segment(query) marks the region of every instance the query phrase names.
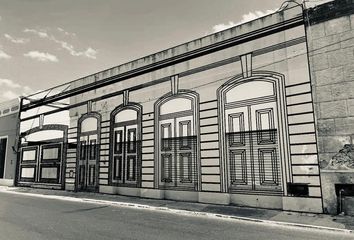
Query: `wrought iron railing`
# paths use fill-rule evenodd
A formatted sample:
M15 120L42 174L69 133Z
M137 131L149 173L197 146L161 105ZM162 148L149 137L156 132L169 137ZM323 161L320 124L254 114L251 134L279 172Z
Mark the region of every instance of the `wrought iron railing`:
M272 129L268 130L236 132L226 134L227 144L227 153L229 165L230 191L273 191L275 192L282 191L281 170L278 142L278 135L276 129Z
M197 136L190 136L188 137L166 138L161 139L160 146L161 151L160 154L160 188L173 188L178 189L189 188L195 189L197 185L198 170L197 169Z

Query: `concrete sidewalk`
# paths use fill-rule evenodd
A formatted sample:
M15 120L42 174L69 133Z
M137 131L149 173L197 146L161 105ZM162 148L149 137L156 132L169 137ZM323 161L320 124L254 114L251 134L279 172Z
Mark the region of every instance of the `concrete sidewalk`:
M168 211L173 213L189 215L195 215L211 217L217 217L227 219L235 219L243 221L259 222L269 224L292 227L300 227L324 230L344 232L354 234L354 217L350 216L334 216L322 214L316 214L292 212L253 208L207 204L165 200L147 199L134 197L115 195L110 195L98 193L73 192L54 190L12 187L0 187L0 191L8 193L63 200L85 202L123 207L140 208L163 211Z

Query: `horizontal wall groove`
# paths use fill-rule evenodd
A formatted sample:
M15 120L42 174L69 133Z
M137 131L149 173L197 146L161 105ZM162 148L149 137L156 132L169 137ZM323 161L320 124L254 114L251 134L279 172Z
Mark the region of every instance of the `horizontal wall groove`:
M290 146L294 146L305 145L313 145L318 143L316 142L305 142L301 143L290 143Z
M289 88L303 85L307 84L311 84L311 82L309 81L306 82L298 83L285 86L285 88Z
M311 101L307 101L305 102L296 103L292 104L288 104L286 105L287 107L296 106L304 104L310 104L314 103Z
M295 123L291 123L291 125L289 122L288 126L294 126L301 125L310 124L314 124L314 121L310 121L308 122Z
M290 114L286 114L289 116L295 116L307 114L314 114L314 111L305 111L307 112L302 112Z
M212 124L200 125L200 128L214 126L218 126L219 125L217 122L216 124Z
M203 112L210 111L218 110L218 109L216 106L215 108L211 108L207 109L199 110L199 112Z
M310 134L314 134L317 132L310 131L312 132L308 132L296 133L289 133L289 136L306 135Z
M311 94L311 91L305 91L307 92L303 92L292 94L286 95L286 97L290 97L302 95L307 94Z
M201 105L206 104L207 104L215 102L217 102L217 99L213 100L211 100L198 103Z

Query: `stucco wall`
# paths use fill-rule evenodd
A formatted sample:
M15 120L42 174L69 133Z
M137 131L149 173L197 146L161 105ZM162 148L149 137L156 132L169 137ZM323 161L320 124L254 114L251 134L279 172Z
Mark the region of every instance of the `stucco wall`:
M282 75L284 79L284 86L283 93L285 97L284 108L286 129L284 136L288 142L287 147L289 151L283 167L286 171L283 181L286 192L286 182L303 183L309 184L309 197L312 198L311 203L297 208L297 200L289 198L286 202L291 202L292 206L285 207L290 210L322 212L319 172L317 158L317 151L311 89L308 65L307 50L304 26L300 25L287 30L256 37L251 41L247 41L228 48L147 73L72 97L70 103L75 104L128 89L134 89L129 92L129 101L138 103L142 105L142 124L143 128L142 137L143 144L142 167L142 188L155 188L155 175L158 168L154 164L154 104L159 97L171 91L170 77L179 74L179 88L196 91L199 95L200 136L201 164L200 170L201 178L201 191L208 192L222 192L222 175L219 133L219 121L217 95L217 89L229 79L242 73L240 57L245 54L252 53L252 70L254 74L266 71ZM77 87L106 79L140 67L198 49L218 42L251 33L256 30L261 30L275 23L280 23L292 17L301 16L301 11L298 7L281 13L277 13L179 46L115 68L87 77L75 82L73 87ZM93 101L92 110L102 114L99 185L108 192L117 193L123 190L109 190L109 120L111 111L124 101L121 94L106 99ZM77 124L80 117L87 112L87 107L84 105L70 110L70 119L69 138L75 139L77 135ZM69 177L68 171L75 171L76 149L69 150L67 164L66 189L74 189L75 176ZM263 207L274 207L271 201L256 201L254 206ZM242 197L231 197L241 203ZM255 196L249 195L242 200L249 199ZM134 90L137 85L145 87ZM244 201L249 203L253 201Z
M18 119L18 113L15 113L1 117L0 118L0 137L7 137L7 149L5 167L5 173L4 178L7 179L14 179L15 170L16 158L16 154L14 153L12 148L15 144L17 127Z

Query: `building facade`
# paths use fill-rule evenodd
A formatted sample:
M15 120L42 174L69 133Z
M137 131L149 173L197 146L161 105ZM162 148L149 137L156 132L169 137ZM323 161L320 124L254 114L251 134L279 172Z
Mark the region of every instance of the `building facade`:
M18 165L17 185L34 186L155 198L278 209L308 212L320 212L324 210L319 161L323 150L321 130L318 114L318 88L313 79L318 70L314 44L308 42L313 36L318 23L310 16L315 16L316 10L306 12L299 6L292 6L272 14L255 20L92 75L51 89L50 93L43 92L21 100L21 147ZM66 110L69 114L69 124L59 123L57 115ZM34 109L45 105L47 110L38 113Z
M19 121L18 122L19 103L19 99L15 99L13 100L0 103L0 185L10 186L14 184L15 172L15 167L17 159L16 148L16 137Z

